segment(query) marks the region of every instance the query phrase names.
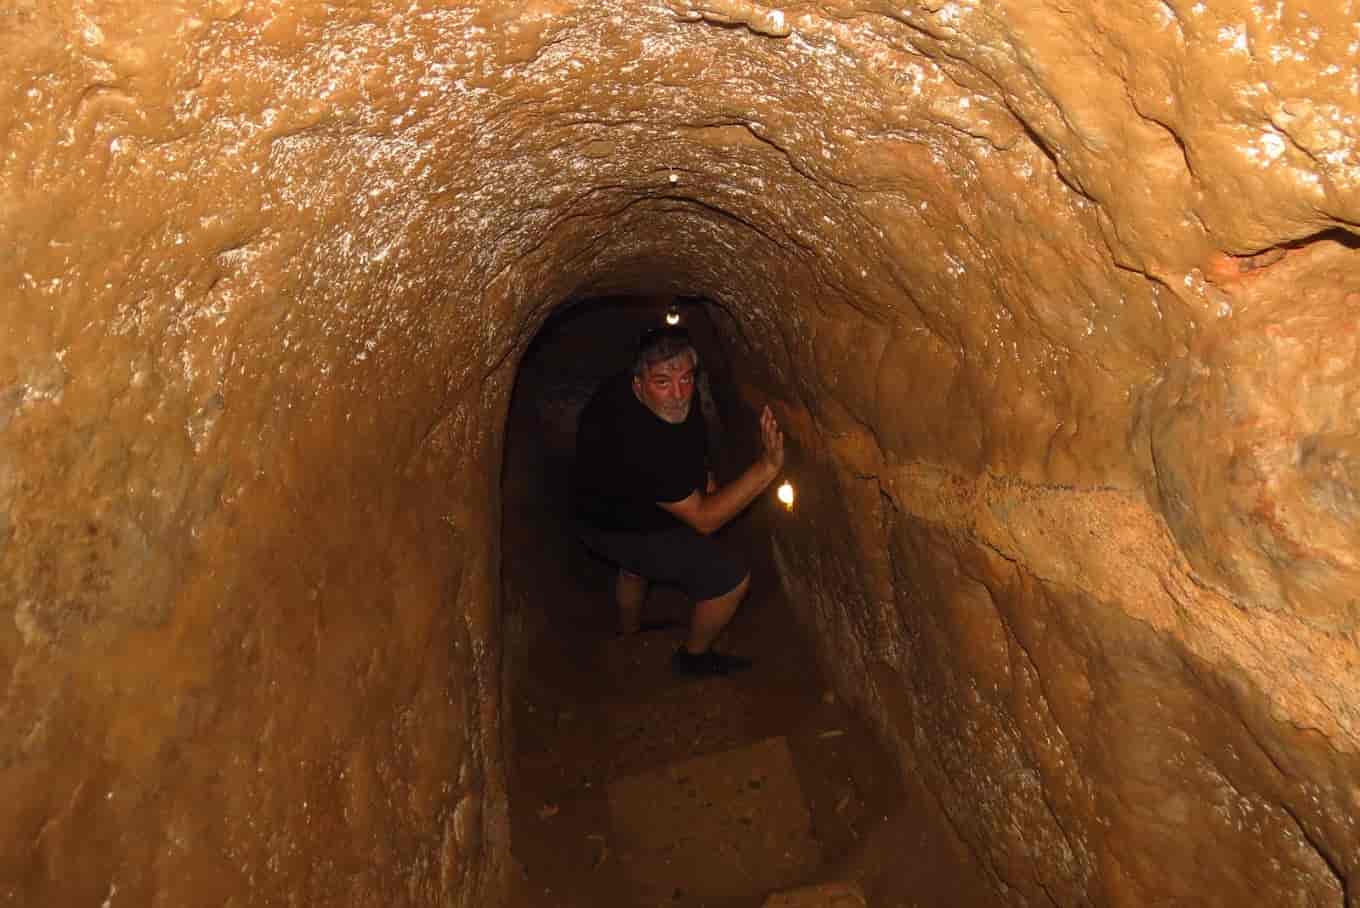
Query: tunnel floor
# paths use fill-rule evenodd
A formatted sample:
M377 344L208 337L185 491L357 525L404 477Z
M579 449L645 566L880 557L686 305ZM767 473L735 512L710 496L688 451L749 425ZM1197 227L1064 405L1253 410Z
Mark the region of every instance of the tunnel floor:
M758 505L723 532L752 568L752 592L717 645L756 660L753 670L722 679L675 678L669 658L682 641L690 606L679 591L654 586L645 605L644 620L675 625L622 638L615 633L611 570L570 539L565 527L567 451L544 443L536 401L553 392L534 383L549 371L523 371L507 429L502 560L513 751L509 771L515 906L761 906L774 892L787 905L980 906L994 902L930 794L902 775L868 727L841 704L820 679L815 657L779 588L767 542L771 520L787 517Z

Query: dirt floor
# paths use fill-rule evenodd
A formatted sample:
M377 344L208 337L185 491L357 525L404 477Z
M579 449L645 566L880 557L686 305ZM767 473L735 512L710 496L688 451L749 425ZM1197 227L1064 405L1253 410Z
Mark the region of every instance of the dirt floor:
M518 865L514 905L529 908L592 906L761 906L770 894L828 881L851 881L872 906L982 906L994 901L927 791L916 789L864 723L848 712L822 683L815 655L782 596L768 553L768 521L787 517L760 502L722 534L723 541L745 555L753 573L752 592L718 646L755 659L754 669L731 677L695 680L673 676L669 657L682 642L690 605L676 589L653 588L643 618L674 625L622 638L615 633L611 570L570 538L564 521L567 447L550 443L534 400L546 392L526 371L509 424L504 492L503 567L512 759L509 777L514 856ZM801 901L797 904L862 904L856 896Z

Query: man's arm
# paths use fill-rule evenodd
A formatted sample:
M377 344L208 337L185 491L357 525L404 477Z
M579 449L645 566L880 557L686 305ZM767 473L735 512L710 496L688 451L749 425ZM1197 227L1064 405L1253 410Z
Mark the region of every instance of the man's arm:
M705 536L715 532L743 510L772 482L782 468L784 457L782 433L768 405L761 413L762 455L735 480L712 493L696 490L679 502L657 502L658 506L672 514Z

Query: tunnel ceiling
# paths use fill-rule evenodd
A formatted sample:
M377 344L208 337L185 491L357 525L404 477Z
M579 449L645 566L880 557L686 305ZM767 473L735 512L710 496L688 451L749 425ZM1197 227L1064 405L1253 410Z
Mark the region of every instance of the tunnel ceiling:
M885 638L909 608L902 559L935 577L988 574L988 600L1031 603L1060 588L1068 617L1100 604L1179 644L1177 663L1223 670L1214 698L1259 698L1257 716L1318 737L1336 760L1360 749L1356 528L1360 175L1360 7L1354 2L794 2L777 6L730 0L346 3L222 0L176 3L18 0L0 12L0 281L0 439L0 599L13 605L0 642L12 679L5 709L18 728L0 765L27 767L10 789L33 794L4 821L33 843L71 791L95 792L79 765L143 780L167 764L165 741L210 763L204 728L258 740L261 712L298 731L269 779L273 791L307 786L323 740L368 740L357 718L312 727L303 707L323 668L292 657L324 622L354 630L335 683L357 714L387 716L398 702L456 703L447 740L408 723L345 759L351 805L383 801L355 778L392 780L444 746L459 784L419 773L406 795L428 794L445 838L422 866L471 905L504 833L495 809L496 489L503 419L518 358L554 308L595 294L680 293L714 299L735 319L734 363L749 401L774 400L805 469L836 486L863 569L847 580L812 550L801 563L826 590L861 584ZM1298 821L1338 880L1356 872L1339 812ZM241 807L211 833L263 867L269 850ZM113 669L135 638L138 652L170 654L134 683ZM321 836L281 800L263 811L300 837ZM430 818L376 812L372 824L409 832ZM115 822L171 823L149 801ZM1347 774L1328 763L1325 790L1340 804ZM428 638L449 643L446 657L408 658ZM1021 591L990 576L1003 563L1027 578ZM367 610L326 612L336 589ZM263 797L255 775L221 783ZM950 562L949 545L987 553ZM228 676L247 694L218 697Z
M1356 38L1348 11L1150 2L1115 12L1068 14L1050 4L805 3L776 8L743 2L414 4L289 4L231 1L199 5L20 5L7 27L22 56L10 62L14 143L8 165L33 192L80 197L22 232L68 235L81 215L114 247L164 246L155 275L103 274L165 292L169 273L193 272L223 310L261 272L371 290L365 310L413 292L432 302L489 293L551 300L637 271L626 262L657 262L674 283L723 294L772 319L780 289L802 279L875 315L921 325L955 348L980 349L963 324L1014 320L1021 335L1053 348L1112 347L1131 359L1161 357L1187 321L1216 311L1197 279L1217 252L1246 255L1356 220L1355 168L1347 125L1356 85L1349 67L1310 64L1351 59ZM77 273L79 254L51 257L33 284L111 283ZM213 268L176 266L176 260L217 254ZM122 202L163 198L175 192L171 209ZM210 182L215 191L190 195L174 188ZM105 187L102 200L85 198L91 180Z
M396 343L433 361L470 336L488 348L473 359L493 364L524 340L547 306L572 295L665 285L725 300L784 344L814 344L816 308L848 305L956 371L985 370L990 386L962 388L974 405L1030 389L1007 407L1067 394L1066 371L1096 375L1091 400L1058 400L1056 409L1126 410L1128 376L1150 377L1197 325L1232 307L1206 279L1225 254L1246 256L1356 220L1356 168L1348 125L1357 90L1347 61L1356 37L1345 10L1155 3L1080 15L1037 4L708 3L289 4L230 1L200 5L21 5L6 26L14 48L8 173L29 195L10 208L42 214L13 220L25 291L115 314L113 329L162 336L203 398L220 379L227 345L198 339L204 321L221 330L250 321L272 345L279 328L240 300L297 294L324 351Z

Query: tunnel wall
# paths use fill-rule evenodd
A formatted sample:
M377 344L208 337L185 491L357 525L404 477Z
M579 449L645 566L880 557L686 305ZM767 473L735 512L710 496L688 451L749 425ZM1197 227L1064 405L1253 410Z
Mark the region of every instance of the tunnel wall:
M0 593L3 597L3 890L9 902L222 903L495 904L505 869L496 586L499 444L514 364L552 306L586 294L683 293L714 299L734 318L731 359L752 403L772 402L788 430L803 505L771 542L798 617L816 632L838 690L874 717L1011 904L1356 903L1357 831L1355 419L1357 170L1355 4L1125 3L822 2L767 6L736 0L487 3L20 3L0 13L0 229Z
M0 356L0 598L5 604L0 900L7 904L489 905L503 892L507 842L502 775L497 615L499 432L510 376L468 326L486 324L438 268L445 248L426 258L422 199L393 207L383 196L400 186L385 165L420 166L375 119L339 114L288 27L271 31L258 4L18 5L4 12L4 339ZM334 91L357 102L356 74L340 54Z

